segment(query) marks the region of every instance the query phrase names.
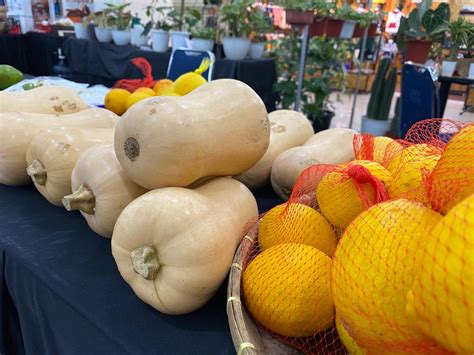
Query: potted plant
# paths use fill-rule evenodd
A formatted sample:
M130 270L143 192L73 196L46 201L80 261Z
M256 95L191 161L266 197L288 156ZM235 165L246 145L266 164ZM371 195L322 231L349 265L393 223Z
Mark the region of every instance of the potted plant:
M449 20L450 16L449 5L445 3L440 4L436 10L431 9L432 0L423 0L409 15L407 19L402 19L399 30L397 34L397 47L402 50L405 49L405 60L420 63L425 63L432 48L441 47L439 46L444 43L445 33L439 28L443 27L445 22ZM431 55L435 57L436 53Z
M194 28L191 32L192 36L192 44L194 49L204 51L213 51L216 35L216 31L214 28L206 27L199 25Z
M171 31L172 50L183 47L187 47L188 45L187 41L189 40L191 34L190 31L199 24L201 20L201 16L200 12L196 9L186 8L183 14L181 12L174 10L169 14L172 19L173 27L172 33Z
M112 18L112 22L114 26L112 33L113 40L115 44L121 46L130 44L130 32L131 16L130 12L125 11L128 6L130 6L130 3L124 3L116 5L107 3L106 5L110 13Z
M151 4L146 7L146 14L149 20L145 25L144 30L142 34L146 36L151 32L152 47L153 51L160 52L165 52L168 50L169 42L169 32L172 27L172 18L168 15L172 12L172 8L167 6L157 6L158 2L157 0L153 0Z
M226 26L230 35L231 36L225 36L222 41L225 56L229 59L234 60L240 60L244 59L249 51L250 45L251 43L248 37L250 32L249 21L249 13L254 0L235 0L234 2L222 5L221 12L220 23Z
M337 11L336 3L331 2L327 2L323 0L313 0L314 16L314 20L309 29L309 36L311 37L325 35L327 28L329 20ZM336 23L331 21L331 27ZM335 31L331 28L331 33Z
M258 59L262 57L264 52L266 41L266 33L272 29L272 26L266 17L264 12L261 8L254 6L249 13L249 26L251 31L251 35L252 39L249 51L249 57L253 59Z
M95 26L94 29L97 40L102 43L108 43L112 41L112 28L111 26L113 22L108 9L104 9L103 11L94 13L92 16L92 20Z
M442 76L453 76L457 63L457 56L461 48L469 48L470 42L473 42L472 38L474 37L473 25L463 17L459 16L456 20L450 22L446 22L445 26L450 38L450 47L448 56L443 60L442 65Z
M362 117L362 122L361 129L362 133L370 133L377 136L384 136L390 129L390 125L389 116L391 105L395 90L397 79L397 70L392 64L390 58L385 58L381 60L372 88L366 115Z
M347 4L340 8L337 12L337 18L345 21L344 22L340 34L340 38L351 39L353 36L356 25L360 17L358 13L352 8L352 6Z
M313 21L314 17L313 4L312 0L280 0L275 2L281 6L285 9L286 19L286 23L293 25L310 25Z
M141 23L141 21L137 14L134 15L136 16L132 17L131 26L131 37L130 44L137 47L146 46L148 45L148 35L144 35L143 32L144 32L144 28Z
M88 26L90 21L89 17L91 13L87 5L85 5L80 9L66 9L66 15L73 23L76 39L85 39L89 40L92 38L88 30Z
M375 37L377 28L377 23L379 20L379 15L373 12L369 11L364 13L356 13L356 19L357 23L354 30L353 37L354 38L364 37L365 30L368 26L368 38L371 38Z

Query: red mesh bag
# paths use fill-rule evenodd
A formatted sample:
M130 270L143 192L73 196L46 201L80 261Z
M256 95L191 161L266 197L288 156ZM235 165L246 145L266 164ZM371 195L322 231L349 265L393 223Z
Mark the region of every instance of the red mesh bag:
M125 89L131 92L133 92L137 89L141 87L153 87L156 82L153 79L152 73L152 69L150 63L146 59L141 57L136 58L132 59L132 64L137 67L144 77L143 79L122 79L117 81L113 86L113 88L120 88Z
M260 327L276 338L307 353L405 354L446 354L474 352L474 260L474 130L474 125L448 120L428 120L415 125L404 140L393 140L367 135L356 135L354 139L355 161L337 166L317 165L306 169L300 176L287 203L274 208L264 215L257 227L252 230L253 244L248 240L243 252L242 290L244 305Z

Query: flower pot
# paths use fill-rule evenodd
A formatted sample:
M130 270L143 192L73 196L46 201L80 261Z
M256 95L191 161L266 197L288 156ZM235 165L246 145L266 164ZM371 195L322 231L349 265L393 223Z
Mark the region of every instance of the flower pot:
M193 49L201 51L212 51L214 47L214 40L198 38L193 38L192 43Z
M329 129L332 119L335 115L335 113L331 111L325 110L323 115L320 117L313 117L309 116L309 118L312 122L312 125L315 133L319 132L323 130Z
M95 29L94 29L97 40L102 43L108 43L112 41L112 29L110 28L105 28L95 27Z
M250 45L251 44L250 40L246 38L234 37L223 37L223 47L225 56L229 59L234 60L240 60L244 59L249 51Z
M389 130L390 132L391 124L389 120L378 120L370 118L366 117L368 116L364 116L362 117L361 128L361 133L367 133L372 134L376 136L382 136L386 135L386 134Z
M172 36L172 50L174 50L180 48L187 48L187 41L190 37L190 33L189 32L179 31L172 31L171 38Z
M358 23L357 23L354 30L353 38L362 38L364 35L365 31L365 27L360 27L362 26ZM372 23L369 28L368 31L368 38L372 38L375 37L377 29L377 23Z
M143 46L148 44L148 37L146 36L142 36L143 30L144 30L143 26L139 25L136 25L131 29L130 33L131 37L130 41L131 45L136 46L138 47Z
M309 25L313 23L314 16L314 12L312 11L301 11L288 9L287 11L286 9L286 21L288 24L301 25Z
M342 28L340 36L340 38L347 39L351 39L353 36L354 31L357 23L354 21L350 20L346 20L343 25Z
M329 18L328 21L326 29L326 33L327 37L340 37L343 25L344 25L344 20Z
M469 67L469 69L468 78L473 79L474 79L474 63L471 63Z
M406 42L406 46L405 61L411 61L415 63L423 64L426 62L431 46L431 41L423 40L410 40Z
M113 40L116 45L121 46L128 45L130 42L130 38L131 38L130 34L130 30L124 30L126 31L118 30L113 30L112 33Z
M328 21L328 18L324 17L326 18L319 19L315 18L313 22L309 27L309 35L310 37L321 36L325 34Z
M456 61L452 61L444 60L442 63L441 75L443 76L452 77L455 71L457 64L457 62Z
M151 32L152 44L152 50L158 52L165 52L168 50L169 42L169 32L161 30L152 30Z
M73 23L76 38L79 39L84 39L89 40L91 39L88 30L88 26L84 26L82 22L78 23Z
M260 59L263 55L265 47L265 43L251 43L249 51L249 57L253 59Z

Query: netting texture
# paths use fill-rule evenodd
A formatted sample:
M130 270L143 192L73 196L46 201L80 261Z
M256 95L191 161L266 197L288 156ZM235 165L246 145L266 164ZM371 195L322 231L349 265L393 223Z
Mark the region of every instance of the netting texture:
M287 203L275 207L262 216L242 244L242 296L245 307L257 325L275 338L309 354L437 354L474 354L474 226L474 125L451 120L432 119L415 124L402 141L362 134L354 137L354 162L338 165L313 165L301 174Z
M131 92L133 92L137 89L141 87L148 87L152 88L156 82L153 79L152 72L152 68L150 64L146 59L141 57L138 57L131 60L132 64L142 73L143 77L142 79L122 79L117 81L113 86L113 88L120 88L125 89Z

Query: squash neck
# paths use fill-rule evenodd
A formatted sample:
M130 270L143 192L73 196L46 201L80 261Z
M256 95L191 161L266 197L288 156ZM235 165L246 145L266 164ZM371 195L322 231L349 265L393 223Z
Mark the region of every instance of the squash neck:
M35 159L31 163L27 168L27 173L31 178L34 183L43 186L46 184L47 178L47 172L44 166L39 160Z
M143 277L146 280L154 280L158 273L160 266L157 256L156 249L151 245L144 246L134 249L131 253L131 259L133 267L136 273Z
M95 200L95 196L93 192L87 184L83 183L71 194L63 198L62 202L66 210L71 211L78 210L90 215L94 214L96 205Z

